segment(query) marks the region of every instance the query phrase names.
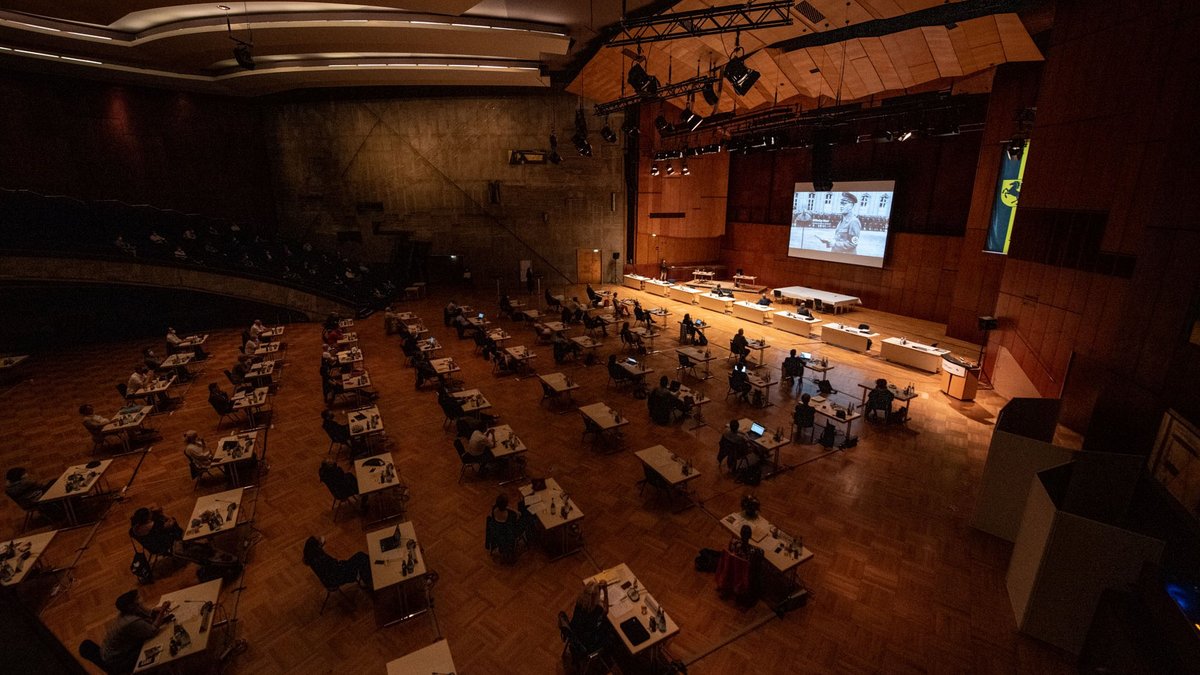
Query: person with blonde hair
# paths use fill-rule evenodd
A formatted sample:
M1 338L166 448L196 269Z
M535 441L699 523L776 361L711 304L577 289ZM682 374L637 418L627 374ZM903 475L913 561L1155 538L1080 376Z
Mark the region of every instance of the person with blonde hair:
M570 621L571 628L575 638L589 653L606 646L609 638L609 631L606 619L607 609L601 599L601 590L599 584L593 580L589 580L584 585L576 601Z

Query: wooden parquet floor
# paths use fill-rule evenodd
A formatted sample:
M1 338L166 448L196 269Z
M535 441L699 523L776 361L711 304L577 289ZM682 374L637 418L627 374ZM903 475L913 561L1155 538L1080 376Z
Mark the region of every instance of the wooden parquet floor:
M776 371L787 349L800 348L830 358L834 386L858 398L857 381L882 376L919 389L910 424L900 427L866 426L855 449L828 454L818 445L788 444L781 458L798 467L749 490L718 471L716 449L721 425L744 414L786 430L796 392L772 391L773 406L761 411L725 397L724 361L718 361L704 390L716 400L704 410L709 426L689 431L690 420L667 428L650 424L644 401L608 387L604 367L554 366L549 347L536 348L539 372L565 370L582 386L574 395L579 403L606 401L630 419L623 452L599 455L582 442L579 414L556 414L539 405L541 393L537 378L496 377L467 340L459 341L439 320L448 294L404 305L419 314L461 365L467 386L480 388L528 446L529 474L556 477L584 512L585 551L553 562L536 547L511 566L498 565L483 548L484 518L499 489L493 477L459 479L459 463L432 391L414 391L412 370L402 366L397 338L385 336L380 313L356 325L401 476L412 489L408 510L430 566L439 573L436 616L461 673L561 673L555 614L570 609L583 577L625 561L683 628L669 648L696 675L743 673L1069 673L1073 659L1016 632L1003 582L1010 546L969 527L994 415L1006 401L992 391L967 405L941 395L936 377L803 338L621 288L619 293L674 312L649 364L673 375L676 325L684 310L705 318L715 354L739 327L771 341L766 360ZM328 494L316 474L329 444L320 427L319 327L313 323L288 326L286 361L269 434L269 470L258 496L254 523L264 538L254 547L238 609L239 633L250 645L228 668L233 673L382 673L386 662L432 642L436 632L428 617L377 629L370 597L356 588L317 614L324 592L300 559L302 541L311 534L325 534L330 552L343 557L365 548L363 523L351 508L333 522ZM224 489L218 481L193 490L182 454L181 433L193 427L213 442L221 436L204 391L234 359L240 329L214 332L207 348L213 356L176 411L151 418L164 437L149 454L116 458L109 482L126 493L94 530L77 529L58 539L49 556L63 565L83 546L69 590L44 603L43 621L72 651L82 638L101 639L115 596L136 585L129 571L128 516L139 506L157 502L182 521L190 514L196 495ZM79 403L91 402L106 416L120 405L113 384L124 380L148 339L36 356L23 381L0 392L10 418L0 451L4 467L23 464L47 479L89 455L91 444L75 412ZM716 596L713 575L695 572L692 561L700 547L723 548L729 536L714 518L735 510L746 491L757 494L770 521L800 536L816 554L799 575L812 593L807 606L778 618L763 603L744 611ZM693 486L703 506L674 513L666 503L634 487L643 470L633 451L659 443L692 460L702 473ZM884 333L951 344L937 324L864 310L848 315ZM194 568L177 569L143 588L148 599L195 582ZM0 511L4 535L16 533L22 514L6 499ZM496 300L483 291L455 295L493 314ZM501 320L520 344L534 345L530 329ZM614 333L599 351L603 357L621 346ZM230 607L236 595L226 589L222 601ZM970 357L978 347L955 345Z

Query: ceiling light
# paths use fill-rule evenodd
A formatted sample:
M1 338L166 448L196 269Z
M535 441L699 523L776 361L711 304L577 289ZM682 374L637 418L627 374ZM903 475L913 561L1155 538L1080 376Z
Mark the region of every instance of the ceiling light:
M741 96L747 94L760 77L760 73L746 66L744 56L735 56L730 59L723 69L723 75L732 85L736 93ZM735 49L735 54L742 53L740 49Z
M658 165L656 162L651 164L650 171L650 176L660 176L660 170Z
M659 82L657 78L648 74L641 64L635 62L628 72L628 82L638 94L644 97L652 97L656 95L659 86Z
M704 123L705 119L703 116L697 114L691 109L690 105L683 110L680 118L682 126L690 131L694 131Z

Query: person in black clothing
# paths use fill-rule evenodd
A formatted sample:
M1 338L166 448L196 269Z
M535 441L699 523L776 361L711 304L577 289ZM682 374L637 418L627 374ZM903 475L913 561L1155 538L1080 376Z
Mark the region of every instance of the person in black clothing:
M578 661L588 654L606 646L610 635L606 614L606 609L601 601L601 594L599 586L595 581L588 581L576 601L570 620L571 632L586 653L573 655Z
M744 335L744 329L739 328L737 334L732 338L730 346L730 351L739 357L739 360L744 362L750 353L747 339Z
M534 293L534 274L531 266L526 269L525 277L527 289L527 293L531 295Z
M208 388L209 393L208 400L213 407L224 414L232 411L233 405L230 396L219 387L218 383L212 381Z
M607 365L608 373L613 380L618 383L623 381L632 379L631 375L617 363L617 354L610 354Z
M757 302L758 305L763 306L770 306L772 303L771 299L768 296L765 290L760 293L760 297Z
M810 395L806 393L801 395L800 401L795 407L793 415L793 422L797 428L797 433L802 430L808 428L812 428L815 424L815 417L816 411L814 407L810 405Z
M429 380L437 380L444 383L444 379L436 370L425 354L420 354L414 358L414 366L416 373L416 379L415 388L418 389Z
M884 418L884 422L889 421L892 413L892 408L895 396L889 389L887 380L883 378L876 379L876 386L868 392L867 401L867 415L868 419L876 419L876 413L882 411Z
M731 390L743 399L747 396L751 389L751 385L745 365L740 364L736 364L733 368L729 377L729 386Z
M507 563L515 562L517 555L517 544L524 526L521 515L509 507L508 497L501 493L496 499L486 524L485 541L485 547L490 551L498 551L502 559Z
M355 581L364 588L371 588L371 563L367 553L359 551L346 560L338 560L324 550L325 537L310 536L305 542L303 550L303 563L311 568L324 585L331 588Z
M802 379L804 370L806 364L805 360L797 355L797 350L792 349L789 356L784 359L782 366L782 378L790 381L794 379Z
M145 549L157 555L173 555L175 545L182 541L183 530L173 518L164 515L160 507L153 506L138 508L131 518L130 536L140 543Z
M339 500L345 500L352 496L358 496L360 508L365 511L367 507L368 495L361 495L356 477L352 474L344 470L332 460L323 458L319 471L319 479L329 490L332 496Z

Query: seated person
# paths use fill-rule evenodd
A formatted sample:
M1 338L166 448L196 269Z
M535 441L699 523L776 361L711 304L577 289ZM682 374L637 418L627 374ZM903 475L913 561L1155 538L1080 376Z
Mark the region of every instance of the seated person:
M868 392L867 399L867 417L874 420L877 412L882 411L884 415L884 421L888 421L891 417L893 404L895 396L889 389L887 380L883 378L876 379L875 387Z
M322 333L322 341L332 349L336 349L337 343L343 339L344 335L340 329L336 327L332 328L324 329ZM245 352L249 354L253 352Z
M804 370L806 364L805 360L797 355L797 350L792 349L789 356L784 359L782 366L782 378L787 380L802 379Z
M414 368L416 372L416 381L415 388L419 389L422 386L429 380L436 380L440 383L445 381L442 375L438 373L426 354L418 354L414 359Z
M718 565L717 576L718 591L724 596L732 594L740 605L752 605L758 600L761 590L761 584L763 551L752 543L753 529L748 525L742 525L738 535L732 539Z
M344 470L334 461L327 458L322 460L319 470L319 480L327 487L334 498L340 500L344 500L358 495L360 508L366 511L368 495L360 495L356 476Z
M816 410L810 403L811 397L806 393L801 395L800 401L795 407L793 415L793 422L796 426L798 430L814 427Z
M326 588L335 588L347 583L356 582L364 588L371 588L371 560L365 552L357 552L345 560L338 560L323 550L326 542L324 537L309 536L304 545L302 558L305 565L310 567Z
M610 354L607 365L608 373L611 379L618 383L631 380L634 378L623 368L617 363L617 354Z
M168 602L149 610L142 605L139 599L139 592L135 589L118 596L115 603L119 615L106 626L106 634L101 645L100 656L109 672L120 673L127 673L132 671L136 665L144 642L157 635L163 626L172 621L171 607Z
M195 356L195 360L200 361L205 360L210 356L198 345L188 348L181 345L183 341L177 334L173 327L169 327L166 335L167 353L171 354L188 349L192 350Z
M620 331L620 335L623 342L637 349L638 353L645 353L646 349L641 336L630 329L630 323L627 321L624 322Z
M153 505L151 506L138 508L131 517L129 535L149 552L161 556L167 556L174 555L181 546L184 531L174 518L165 516L161 508Z
M262 335L267 329L261 319L255 319L253 323L249 328L249 332L252 338L260 342L264 340L263 335Z
M608 336L607 329L607 324L605 320L599 317L591 317L584 315L582 320L585 327L587 330L599 329L606 338Z
M500 493L495 501L486 523L485 540L485 547L489 552L497 551L505 562L510 563L515 561L517 556L517 544L522 535L523 525L521 517L517 512L509 508L508 496Z
M107 436L117 436L120 432L113 431L105 432L104 427L111 423L111 420L95 413L94 408L89 404L82 404L79 409L83 425L98 443L102 443ZM142 427L127 430L133 442L156 436L157 432L153 429Z
M602 299L600 295L593 289L589 282L586 286L586 293L590 303L593 307L597 307L601 305Z
M464 313L460 312L451 319L451 324L460 339L466 337L467 333L475 331L476 327L470 322Z
M214 452L208 448L206 441L198 436L198 432L194 430L187 430L183 435L185 445L184 452L190 463L197 469L203 469L208 467L212 462L214 458Z
M216 382L211 382L208 387L209 394L208 399L213 408L223 415L233 412L233 404L232 400L228 394L222 390Z
M13 467L6 472L6 494L25 510L33 509L38 507L38 501L46 491L53 485L55 481L41 482L29 475L24 467Z
M744 334L744 329L739 328L736 335L731 339L730 348L731 353L739 357L741 361L745 361L746 357L750 355L749 343Z
M562 306L558 299L553 296L547 287L544 291L544 299L546 303L549 308L554 308Z
M656 323L652 314L641 307L640 302L635 299L633 312L636 320L646 322L647 328L651 329Z
M126 385L128 394L134 396L136 392L150 385L155 379L150 375L149 370L145 365L138 365L131 374ZM147 399L154 398L160 406L169 403L171 399L167 396L165 392L158 392L151 395L145 395L142 397Z
M456 316L460 315L462 311L455 301L451 300L445 307L443 310L443 319L444 325L448 326L452 325L452 322Z
M151 371L158 371L161 367L161 360L156 356L152 347L147 347L143 349L143 364Z
M611 630L607 621L607 612L601 600L600 586L594 581L587 581L575 603L570 620L571 631L574 638L583 649L583 654L571 654L576 661L581 661L586 655L604 647L608 644Z
M740 397L744 399L748 394L752 388L745 365L737 364L733 368L729 377L729 389Z
M476 428L471 434L466 444L465 450L470 457L480 459L486 464L493 462L494 458L492 451L496 444L494 431Z
M575 342L569 339L563 333L556 333L552 338L554 357L556 363L561 363L569 356L573 358L577 358L583 350L582 346Z
M809 308L805 306L802 306L797 309L795 313L803 317L808 318L813 318L813 314Z
M760 293L760 296L757 302L758 306L770 306L772 303L771 299L768 296L765 290Z
M333 411L327 409L321 411L322 424L322 428L333 443L334 442L344 444L351 447L353 454L354 448L354 444L351 437L348 424L339 423L335 418Z
M507 294L502 294L499 304L501 312L506 315L511 316L514 310L509 297Z
M684 343L688 343L694 338L696 331L695 324L689 313L686 313L680 323L679 342Z
M623 301L619 300L617 293L612 293L612 303L614 310L614 317L618 319L629 318L631 313L627 305Z
M570 299L565 305L565 309L569 311L569 321L564 321L564 323L577 323L581 321L586 312L584 307L580 302L577 296Z
M740 422L736 419L730 421L727 429L722 435L719 441L719 449L717 459L719 465L724 460L731 472L736 471L739 461L747 455L748 440L740 430Z

